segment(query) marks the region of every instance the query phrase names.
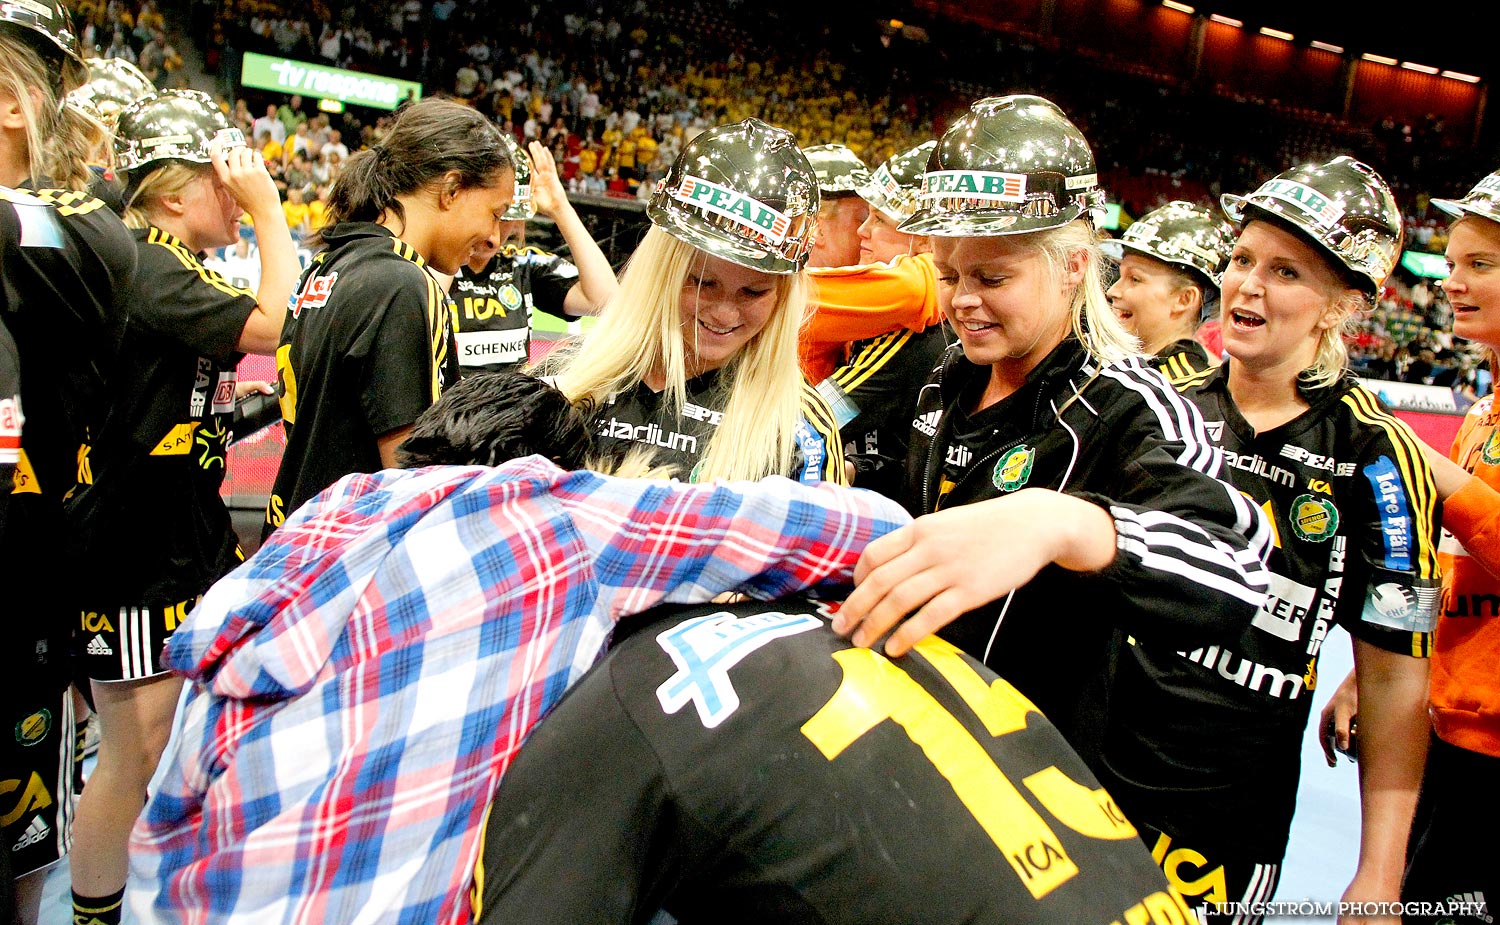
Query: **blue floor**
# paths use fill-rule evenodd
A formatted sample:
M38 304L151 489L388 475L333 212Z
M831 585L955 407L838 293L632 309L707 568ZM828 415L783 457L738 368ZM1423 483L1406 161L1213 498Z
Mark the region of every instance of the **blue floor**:
M1359 808L1356 766L1341 759L1337 769L1328 768L1312 728L1304 740L1303 772L1297 810L1276 899L1336 902L1354 874L1359 839ZM1316 727L1317 717L1328 697L1353 665L1348 635L1336 629L1324 645L1318 671L1320 683L1313 702L1311 727ZM68 868L65 861L50 873L39 925L72 925ZM1320 922L1326 925L1332 918L1277 917L1275 925Z

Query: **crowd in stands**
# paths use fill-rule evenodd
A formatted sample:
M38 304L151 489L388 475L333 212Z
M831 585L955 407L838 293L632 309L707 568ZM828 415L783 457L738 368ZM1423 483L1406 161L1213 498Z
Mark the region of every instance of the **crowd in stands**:
M1215 205L1220 193L1249 189L1290 163L1343 151L1382 167L1407 212L1408 248L1441 254L1448 222L1429 202L1433 195L1458 195L1452 178L1479 175L1494 166L1431 118L1415 126L1388 119L1369 127L1347 125L1334 117L1216 91L1195 93L1158 74L1041 39L937 22L919 31L920 41L851 27L838 14L783 2L712 2L605 4L598 0L508 5L450 0L316 0L308 5L272 0L220 0L210 16L195 4L192 15L211 37L203 52L236 122L266 155L284 195L288 224L299 234L318 227L329 190L350 150L378 142L392 116L365 109L330 115L300 97L260 96L233 83L247 50L419 81L426 92L472 103L524 142L537 139L550 147L571 193L644 198L687 141L708 126L755 116L793 131L804 146L838 140L873 164L936 135L974 98L995 93L1036 92L1060 103L1092 140L1106 187L1127 221L1175 198ZM1423 347L1463 379L1477 375L1466 354L1443 342L1429 309L1445 302L1441 291L1399 271L1354 343L1356 363L1376 375L1423 370ZM130 56L165 81L182 60L164 39L156 1L92 0L79 8L88 21L85 39L98 54Z
M160 88L180 85L173 78L182 70L184 59L173 43L166 20L155 0L143 0L139 4L122 0L82 0L75 7L81 44L99 57L125 59L134 64Z

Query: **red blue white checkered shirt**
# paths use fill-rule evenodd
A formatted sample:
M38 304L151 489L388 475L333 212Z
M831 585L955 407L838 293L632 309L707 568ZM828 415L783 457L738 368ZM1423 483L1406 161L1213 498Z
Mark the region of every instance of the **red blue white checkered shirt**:
M909 520L896 505L872 493L782 480L702 485L612 479L587 472L567 473L536 456L493 469L449 467L348 476L298 510L251 559L213 587L168 643L167 663L188 678L174 733L131 841L129 908L140 923L460 923L469 920L468 890L484 814L502 773L532 727L599 655L615 620L667 602L700 603L733 589L766 599L814 586L847 584L863 546Z

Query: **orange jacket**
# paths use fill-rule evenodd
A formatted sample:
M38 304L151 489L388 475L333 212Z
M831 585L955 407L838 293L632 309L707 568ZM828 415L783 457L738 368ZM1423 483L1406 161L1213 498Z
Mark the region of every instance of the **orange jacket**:
M812 300L816 306L799 339L799 357L809 382L819 384L846 360L846 344L905 327L918 333L943 319L937 296L937 279L931 253L900 257L891 262L842 267L816 269L810 272L814 285Z
M1500 757L1500 409L1491 395L1472 407L1455 440L1450 457L1475 476L1445 502L1443 512L1444 535L1439 555L1444 572L1443 611L1439 620L1431 663L1431 713L1436 734L1450 744L1493 757Z

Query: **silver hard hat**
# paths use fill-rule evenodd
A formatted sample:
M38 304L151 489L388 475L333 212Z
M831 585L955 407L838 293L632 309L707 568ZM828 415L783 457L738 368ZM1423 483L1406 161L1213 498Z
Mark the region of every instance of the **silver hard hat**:
M754 118L705 130L687 144L650 198L646 214L656 226L686 243L741 266L777 274L798 273L807 264L820 200L815 172L791 133Z
M225 148L246 146L243 133L230 125L222 111L206 93L193 90L166 90L154 96L136 102L121 110L116 128L115 146L118 165L122 170L135 170L158 160L177 160L209 164L211 148L217 142Z
M821 194L824 198L859 195L861 189L869 183L871 171L851 149L841 144L824 144L802 149L813 168Z
M1099 247L1108 256L1119 262L1127 252L1135 252L1200 274L1215 286L1220 285L1235 241L1233 227L1205 207L1179 200L1173 201L1150 212L1127 228L1121 238L1102 242Z
M537 209L532 197L532 170L530 157L524 147L517 142L511 133L501 131L502 142L510 154L514 164L515 182L515 193L511 205L502 216L502 220L528 220L536 214Z
M1462 217L1467 214L1474 215L1500 223L1500 170L1488 175L1472 188L1466 196L1459 200L1441 199L1433 199L1432 203L1446 213L1455 217Z
M112 122L126 106L156 94L157 90L148 77L129 61L121 58L89 58L86 62L89 76L87 81L68 95L68 100L103 119Z
M860 190L860 194L873 208L877 208L890 220L899 224L912 217L919 208L919 197L929 158L937 144L936 140L930 140L890 157L873 172L869 183Z
M1367 293L1374 294L1393 270L1401 254L1404 232L1402 216L1388 185L1372 167L1343 154L1323 164L1309 164L1292 168L1263 183L1255 192L1243 196L1226 194L1220 198L1224 212L1234 221L1242 224L1254 218L1257 211L1283 222L1307 236L1332 256L1337 264L1364 281Z
M920 194L920 210L900 226L903 232L942 236L985 236L1024 233L1059 227L1081 217L1096 224L1104 209L1104 194L1098 183L1094 156L1084 136L1055 104L1040 97L1025 94L980 99L944 133L929 159Z
M64 95L88 80L88 70L81 55L79 41L72 29L71 17L60 0L3 0L0 4L0 27L13 27L15 34L34 48L47 59L58 66L60 92Z

